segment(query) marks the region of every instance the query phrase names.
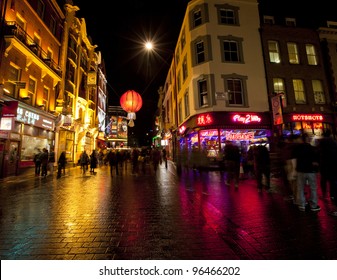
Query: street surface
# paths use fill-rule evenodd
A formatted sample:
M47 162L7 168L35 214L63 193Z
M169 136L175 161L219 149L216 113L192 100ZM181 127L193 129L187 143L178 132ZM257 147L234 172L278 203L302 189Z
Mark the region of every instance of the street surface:
M0 180L0 255L2 260L151 260L278 260L337 260L337 218L329 215L332 208L331 201L320 198L321 211L316 213L308 211L300 212L291 202L285 201L281 185L277 178L273 179L271 192L257 192L256 183L253 179L241 180L238 189L225 185L224 174L218 171L203 172L185 171L180 177L176 175L175 166L170 162L167 170L162 163L156 173L148 165L146 174L132 175L130 165L118 175L110 176L109 166L104 166L96 169L96 174L87 173L83 175L79 167L67 168L66 175L59 179L55 175L49 175L45 178L35 177L32 172L18 176Z

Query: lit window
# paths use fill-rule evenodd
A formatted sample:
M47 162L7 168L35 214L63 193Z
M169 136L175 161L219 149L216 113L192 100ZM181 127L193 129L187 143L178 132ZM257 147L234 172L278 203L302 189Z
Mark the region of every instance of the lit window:
M325 98L325 94L324 94L322 82L319 80L312 80L312 89L313 87L314 98L315 104L324 104L326 103Z
M279 63L281 62L280 57L278 42L274 41L268 41L268 45L269 57L271 63Z
M295 96L295 100L296 104L305 104L306 102L306 100L304 88L303 81L299 79L294 79L293 81L293 85Z
M299 59L297 45L296 43L287 43L288 54L289 58L289 63L292 64L299 64Z
M309 66L310 65L318 65L318 60L315 48L315 46L311 44L306 44L306 52Z

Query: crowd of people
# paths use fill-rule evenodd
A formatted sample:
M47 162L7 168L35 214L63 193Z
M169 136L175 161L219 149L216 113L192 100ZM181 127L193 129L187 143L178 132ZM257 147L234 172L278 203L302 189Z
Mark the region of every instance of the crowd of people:
M277 145L281 166L279 172L282 183L285 200L292 201L300 211L310 210L315 212L320 210L318 203L318 179L320 183L323 198L332 200L336 206L337 184L337 142L332 136L330 130L326 130L316 146L311 145L309 136L304 133L298 136L292 135L281 140ZM242 150L233 141L226 141L222 154L220 169L225 178L225 184L229 186L233 184L235 188L239 188L240 179L255 179L258 192L271 192L271 170L272 166L269 149L265 143L256 143L247 150ZM81 153L78 163L84 175L90 167L90 174L96 174L95 169L104 165L109 166L110 176L123 175L129 163L131 173L136 175L148 172L157 172L159 165L164 164L165 168L168 168L166 149L156 147L140 149L136 148L129 150L112 149L96 151L92 151L90 155L85 150ZM183 170L203 171L202 164L208 161L206 152L194 148L190 151L183 149L177 156L177 170L180 175ZM36 176L46 177L48 171L53 175L55 160L55 154L53 150L38 150L34 158ZM62 151L57 162L57 177L64 175L67 162L66 153ZM336 210L333 214L337 215Z

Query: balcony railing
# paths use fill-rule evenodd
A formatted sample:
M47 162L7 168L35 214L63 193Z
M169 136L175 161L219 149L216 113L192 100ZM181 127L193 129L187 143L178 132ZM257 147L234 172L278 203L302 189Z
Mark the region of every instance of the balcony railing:
M30 37L20 26L16 24L17 23L12 21L10 22L8 21L5 23L4 34L5 37L9 37L13 36L14 37L21 42L33 52L39 59L43 61L44 64L59 76L61 76L62 72L60 68L57 63L50 58L49 58L47 53L39 46L34 42L33 38Z

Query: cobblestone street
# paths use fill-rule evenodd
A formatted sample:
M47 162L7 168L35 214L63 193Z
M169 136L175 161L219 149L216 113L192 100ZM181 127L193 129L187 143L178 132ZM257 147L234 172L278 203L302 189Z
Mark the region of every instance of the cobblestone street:
M225 185L224 175L218 171L200 172L188 171L177 177L173 163L169 162L168 170L162 165L156 173L148 166L146 174L131 175L130 166L118 175L110 176L109 166L98 167L96 175L88 173L83 175L79 167L67 169L66 176L59 179L52 175L42 178L27 174L1 180L0 196L1 206L0 253L2 260L129 260L207 260L337 260L337 217L328 215L332 208L331 201L320 198L319 203L322 209L318 212L301 212L291 203L284 200L282 189L277 179L273 179L271 192L257 193L255 180L241 180L238 189Z

